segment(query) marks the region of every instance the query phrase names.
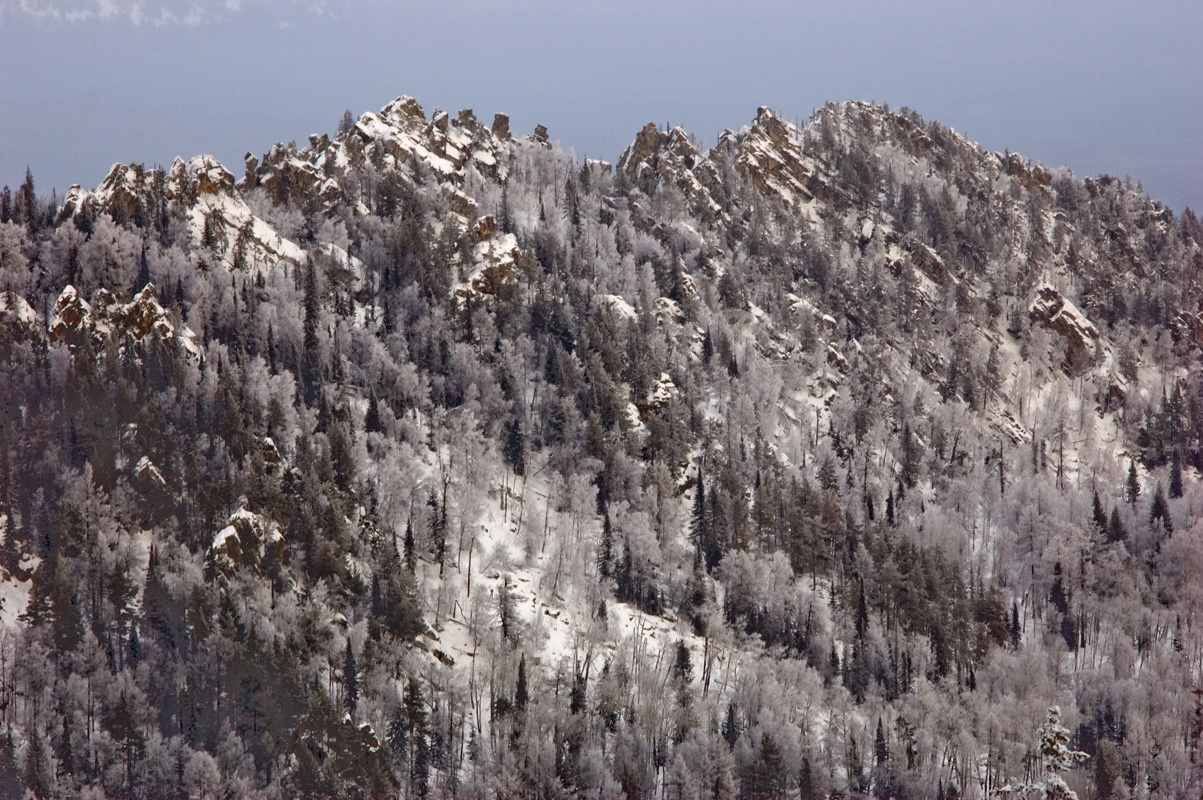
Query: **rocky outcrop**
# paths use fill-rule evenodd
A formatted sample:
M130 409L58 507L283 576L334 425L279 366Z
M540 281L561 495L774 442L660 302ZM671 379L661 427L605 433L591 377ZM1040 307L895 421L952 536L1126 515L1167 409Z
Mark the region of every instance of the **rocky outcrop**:
M481 124L471 109L461 110L454 118L437 109L428 122L420 105L410 97L401 97L386 105L379 114L365 113L340 142L321 152L308 151L319 172L329 165L339 170L360 165L369 157L382 159L384 169L399 170L403 176L413 179L417 172L432 174L453 188L462 184L465 166L470 163L480 173L496 179L505 179L504 151L511 140L508 119L504 114L496 116L492 129Z
M277 204L292 203L304 206L319 201L329 209L342 200L342 192L337 182L321 173L314 164L305 159L291 146L277 144L264 156L262 164L255 170L253 182L244 178L243 186L261 185ZM315 137L311 144L316 152L323 152L330 147L329 138ZM248 175L252 160L248 161Z
M908 236L901 243L901 247L910 257L912 265L923 273L938 285L944 286L950 283L956 283L959 279L948 266L944 259L930 247Z
M108 290L102 289L96 293L94 305L81 298L74 286L68 285L61 293L55 304L49 327L50 336L75 348L90 339L96 345L101 345L107 338L114 336L123 341L127 339L137 343L153 340L174 344L187 356L198 361L203 357L194 333L185 326L176 327L170 320L167 312L157 301L153 284L148 284L128 303L121 304Z
M494 136L500 140L507 142L512 140L512 135L510 129L510 123L508 115L501 113L495 113L493 124L491 129Z
M236 572L244 569L258 572L269 557L277 563L286 563L285 539L278 525L259 514L241 508L229 518L226 526L216 534L209 551L210 558L215 567L229 578Z
M709 219L716 218L722 214L721 198L722 184L713 162L702 154L687 133L679 127L662 132L654 123L648 123L625 150L617 163L616 173L647 194L653 194L660 185L673 185L678 189L694 211Z
M1051 185L1052 174L1044 167L1038 163L1029 162L1013 152L1006 154L995 154L1005 173L1017 178L1023 187L1029 188L1034 185L1046 187Z
M834 202L838 197L818 172L815 164L804 152L804 141L802 131L779 117L766 107L761 107L749 131L735 146L735 163L761 194L778 196L788 205L807 202L817 197L830 197Z
M1035 298L1030 308L1030 316L1032 320L1060 334L1066 340L1068 365L1086 365L1094 362L1100 353L1100 334L1096 326L1070 301L1051 285L1043 284L1037 288Z
M233 194L235 190L235 177L212 155L199 155L187 161L177 158L174 162L168 174L169 183L176 191L172 194L184 193L196 197L207 195Z
M95 333L95 321L90 304L80 297L75 287L69 284L63 290L56 301L49 327L50 334L55 338L70 345L80 345Z

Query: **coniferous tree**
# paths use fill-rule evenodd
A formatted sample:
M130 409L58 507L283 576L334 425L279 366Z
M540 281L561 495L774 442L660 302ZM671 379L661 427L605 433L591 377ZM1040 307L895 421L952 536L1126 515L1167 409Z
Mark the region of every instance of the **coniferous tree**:
M699 467L692 509L690 525L690 534L694 544L697 559L705 561L706 549L709 538L709 528L707 516L707 509L703 474Z
M127 793L133 792L134 783L134 767L144 750L146 738L137 720L137 712L130 694L123 690L109 713L106 726L113 737L121 746L121 755L125 770L124 781Z
M1109 519L1107 531L1107 539L1109 543L1115 543L1127 540L1128 532L1120 517L1117 506L1113 506Z
M1150 506L1150 515L1149 520L1150 526L1156 525L1159 521L1162 525L1166 535L1173 534L1173 525L1169 510L1168 503L1163 488L1159 482L1156 488L1155 494Z
M525 714L529 701L529 691L527 683L527 675L525 655L523 654L519 661L515 693L514 707L521 714Z
M525 439L520 418L515 417L507 423L505 444L503 450L506 463L511 467L516 475L521 476L525 475L526 463L526 450Z
M513 601L510 589L510 579L507 574L498 590L498 614L499 624L502 640L508 643L512 643L516 637Z
M21 800L25 792L25 788L21 779L21 771L18 764L12 730L10 726L0 738L0 800Z
M1009 623L1009 631L1011 650L1018 650L1022 637L1022 623L1020 619L1017 603L1013 600Z
M1105 534L1107 529L1108 519L1107 514L1101 502L1097 489L1093 492L1092 513L1092 520L1097 531L1101 534Z
M305 401L310 405L314 405L320 393L321 387L322 368L319 347L318 329L320 324L320 303L318 281L313 259L307 261L303 284L304 297L303 308L304 315L303 322L302 361L300 369Z
M739 738L740 732L734 703L728 703L726 715L722 724L721 733L728 746L733 749Z
M1176 447L1172 450L1169 484L1169 499L1177 499L1183 497L1183 482L1181 456L1178 448Z
M364 430L369 433L380 433L384 432L383 424L379 410L379 406L376 394L374 391L369 394L369 402L364 421Z
M798 783L799 793L799 800L817 800L819 793L815 783L815 779L812 766L809 757L803 755L799 767Z
M356 662L351 642L348 637L345 651L343 667L343 705L347 712L353 715L357 712L359 698L359 680Z
M405 707L402 703L396 703L389 715L386 733L386 740L395 759L406 760L408 753L408 720Z
M31 169L27 167L25 178L22 184L17 191L13 219L19 224L23 224L32 231L36 231L40 226L40 219L37 211L36 194Z
M1141 491L1136 465L1134 460L1130 460L1126 486L1126 498L1129 504L1135 505L1140 495Z
M412 676L407 681L403 701L408 726L407 735L409 747L409 778L411 791L419 798L426 798L429 792L430 749L427 710L421 686L417 678Z
M613 568L613 534L612 525L608 512L602 511L602 530L597 552L598 571L602 578L610 578Z
M405 568L413 576L416 571L416 553L413 526L411 516L407 521L403 542L403 551Z
M71 727L66 716L64 716L61 735L57 753L60 775L67 778L68 782L75 776L75 756L71 738Z
M144 619L150 627L168 647L174 648L176 644L171 609L171 599L160 562L161 558L157 546L151 545L142 602Z
M47 800L51 795L54 785L53 777L50 772L50 767L45 745L39 732L35 726L29 735L25 758L24 782L27 790L40 800Z

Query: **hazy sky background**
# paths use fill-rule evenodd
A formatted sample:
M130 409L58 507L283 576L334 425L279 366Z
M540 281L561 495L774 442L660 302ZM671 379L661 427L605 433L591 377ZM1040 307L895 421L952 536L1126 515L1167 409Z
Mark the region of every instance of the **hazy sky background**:
M40 190L98 184L115 161L168 165L176 155L214 154L240 177L244 152L260 155L274 143L334 130L344 110L376 110L399 94L414 95L428 112L471 107L487 124L496 110L508 112L516 134L545 123L552 137L582 156L615 160L645 122L680 124L710 145L723 128L748 124L761 104L802 122L824 101L857 99L908 107L965 133L990 150L1010 149L1051 166L1065 164L1081 177L1104 173L1131 177L1177 212L1188 205L1203 212L1203 7L1198 0L1014 0L1010 2L785 1L744 3L550 0L489 0L302 2L294 0L164 0L0 0L0 183L19 185L28 164Z

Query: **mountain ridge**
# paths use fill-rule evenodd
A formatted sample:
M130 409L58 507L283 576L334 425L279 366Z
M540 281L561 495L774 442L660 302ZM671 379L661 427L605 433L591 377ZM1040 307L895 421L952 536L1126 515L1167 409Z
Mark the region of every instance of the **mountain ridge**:
M0 348L4 368L2 654L16 666L0 684L0 711L15 736L0 752L22 792L199 793L216 784L242 796L539 793L551 796L920 796L1050 790L1061 780L1085 797L1176 796L1200 786L1190 712L1199 663L1196 501L1203 458L1201 227L1112 178L1086 179L982 148L940 124L865 103L828 104L799 128L766 109L705 151L683 130L645 126L613 165L570 156L543 129L515 138L503 114L486 128L471 111L426 113L406 96L324 134L247 159L242 180L208 155L156 170L118 163L94 192L72 187L60 209L35 209L28 192L0 209ZM1039 747L1063 722L1091 763L1040 760ZM101 688L99 725L77 689L85 673ZM35 657L52 664L53 681L38 683Z

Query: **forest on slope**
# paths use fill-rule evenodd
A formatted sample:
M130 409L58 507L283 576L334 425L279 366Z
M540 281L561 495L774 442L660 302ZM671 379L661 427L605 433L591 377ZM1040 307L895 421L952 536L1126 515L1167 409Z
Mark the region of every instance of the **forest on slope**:
M404 99L248 161L241 179L206 155L161 168L117 164L99 188L47 200L27 181L0 199L0 797L649 797L732 798L1078 796L1083 798L1182 797L1203 789L1203 547L1198 506L1203 500L1203 227L1189 208L1177 216L1126 180L1086 179L982 148L919 114L858 103L828 104L800 128L761 108L750 127L724 133L709 151L681 129L643 128L616 164L578 159L542 130L514 138L503 114L489 126Z

